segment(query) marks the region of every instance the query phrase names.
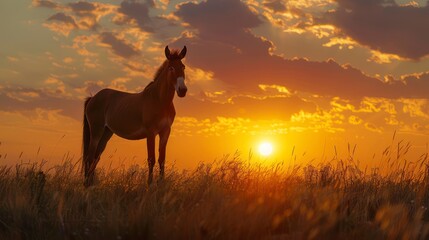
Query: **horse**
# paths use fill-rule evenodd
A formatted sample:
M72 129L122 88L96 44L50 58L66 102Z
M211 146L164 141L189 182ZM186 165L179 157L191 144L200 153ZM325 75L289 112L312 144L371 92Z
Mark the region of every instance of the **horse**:
M106 146L113 133L125 139L134 140L147 139L148 183L150 185L153 179L153 170L155 163L155 137L159 134L159 156L158 161L160 169L160 179L164 179L164 169L166 154L166 147L176 112L173 104L173 100L175 93L181 98L186 96L187 88L185 84L185 66L182 61L186 54L187 50L185 45L181 51L171 51L167 45L165 48L165 55L166 59L156 72L154 80L147 85L144 90L138 93L129 93L107 88L101 90L93 96L86 98L84 103L82 167L84 172L84 186L88 187L94 184L94 179L95 169Z

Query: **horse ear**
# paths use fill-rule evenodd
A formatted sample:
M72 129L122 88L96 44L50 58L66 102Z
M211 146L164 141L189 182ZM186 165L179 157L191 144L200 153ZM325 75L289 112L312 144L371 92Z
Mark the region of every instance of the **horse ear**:
M184 46L184 47L181 51L179 55L180 59L183 59L185 57L187 50L186 46Z
M170 50L169 49L168 44L165 48L165 55L168 60L172 59L171 58Z

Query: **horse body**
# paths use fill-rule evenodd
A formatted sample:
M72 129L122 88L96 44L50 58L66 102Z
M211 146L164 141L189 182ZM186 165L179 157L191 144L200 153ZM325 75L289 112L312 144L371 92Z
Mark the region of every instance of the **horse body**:
M148 97L147 90L140 93L129 93L108 89L104 89L91 98L86 110L88 119L94 122L92 125L103 125L120 137L130 140L137 140L147 138L151 133L156 135L165 128L171 126L175 116L175 110L172 101L167 108L161 106L160 100ZM126 124L124 124L124 118L126 118Z
M147 139L148 161L149 172L148 181L151 184L153 176L153 168L155 164L155 137L159 134L159 153L160 177L162 178L164 174L164 167L166 146L171 129L175 116L175 109L173 104L174 92L176 91L180 97L184 97L186 93L187 89L184 83L184 65L180 62L186 53L186 47L179 53L175 53L171 54L167 46L165 52L167 59L158 71L153 82L151 82L141 93L128 93L111 89L104 89L99 92L85 101L84 118L83 151L83 166L85 174L85 186L89 186L93 184L94 172L101 155L105 148L107 143L113 134L115 134L123 138L131 140Z

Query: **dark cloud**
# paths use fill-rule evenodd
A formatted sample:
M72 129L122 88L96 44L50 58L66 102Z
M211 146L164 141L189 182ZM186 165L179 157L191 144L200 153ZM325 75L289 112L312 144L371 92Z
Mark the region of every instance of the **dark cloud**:
M397 5L394 1L378 0L337 0L338 7L335 11L327 13L325 17L320 21L323 23L330 23L341 29L343 33L352 38L361 44L369 47L372 49L386 53L395 54L405 58L413 59L417 60L429 54L429 30L428 26L429 18L429 6L422 7L406 6Z
M62 33L67 36L71 29L88 30L97 31L100 27L99 23L102 17L114 12L116 8L112 5L95 2L78 1L62 5L58 5L52 2L43 3L45 5L50 5L55 4L56 8L67 13L61 12L57 13L49 18L48 21L55 21L60 22L64 24L68 24L68 26L63 26L67 28L63 28L60 26L52 26L52 24L49 24L51 30ZM34 4L39 6L43 2L38 2Z
M83 13L87 12L91 12L95 10L96 8L95 4L89 2L79 1L80 2L71 3L67 4L71 7L72 11L77 12Z
M151 0L149 0L141 2L133 0L126 0L122 2L118 11L126 16L126 20L131 20L131 19L135 20L140 29L141 29L148 32L153 32L153 28L151 26L151 22L152 22L151 18L149 14L149 9L153 7L154 7L154 2Z
M52 93L39 89L30 88L24 87L5 87L0 89L0 110L10 112L19 112L33 110L39 108L47 110L59 110L62 115L70 117L75 119L81 122L81 118L83 109L83 104L81 100L75 99L69 99L64 97L59 94Z
M136 49L131 45L125 42L125 40L119 38L112 33L110 32L104 32L100 34L100 41L105 44L109 45L114 53L119 56L126 58L128 58L139 55L140 54L138 50Z
M238 0L210 0L199 3L194 3L192 2L180 5L177 15L181 17L185 21L191 23L191 27L198 29L201 36L208 37L223 38L222 34L236 34L237 30L239 32L244 31L241 29L251 28L259 26L262 22L258 15L250 10L246 4Z
M402 79L403 80L406 87L402 88L403 87L398 87L396 90L399 92L404 92L403 97L420 98L429 98L429 72L428 72L420 74L407 76Z
M37 7L43 7L55 9L59 7L59 6L56 2L48 0L33 0L33 5Z
M262 24L260 18L242 2L238 0L209 0L200 4L192 3L187 3L180 6L176 14L196 30L196 36L178 39L175 44L189 46L189 53L187 57L187 62L196 67L215 72L215 78L225 82L238 92L259 90L257 86L262 83L267 84L276 84L285 86L289 89L321 95L338 96L348 98L360 98L367 96L392 98L401 97L425 97L429 96L420 89L429 89L429 82L422 79L416 79L414 84L405 84L401 81L393 81L386 83L366 75L360 71L350 66L341 66L333 60L322 62L314 62L303 59L284 59L278 56L270 54L273 44L268 40L254 36L248 29Z
M78 26L75 21L73 17L64 13L60 12L53 15L46 20L51 21L58 21L66 24L71 25L76 28L78 28Z
M270 9L275 12L286 12L287 8L285 2L282 0L270 0L268 1L264 1L263 4L266 7Z
M96 30L100 27L99 22L101 17L110 13L112 9L106 5L95 2L78 1L80 2L69 3L68 5L72 13L78 17L81 28L84 29Z

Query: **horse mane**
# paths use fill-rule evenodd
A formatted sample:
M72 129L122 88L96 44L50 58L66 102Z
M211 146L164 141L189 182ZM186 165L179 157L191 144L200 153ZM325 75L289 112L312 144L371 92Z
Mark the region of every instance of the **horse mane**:
M169 60L165 60L161 66L159 67L154 76L153 81L152 81L143 89L145 90L153 84L159 77L165 68L167 67L168 63ZM176 60L180 59L180 54L179 50L172 50L170 53L171 60Z

